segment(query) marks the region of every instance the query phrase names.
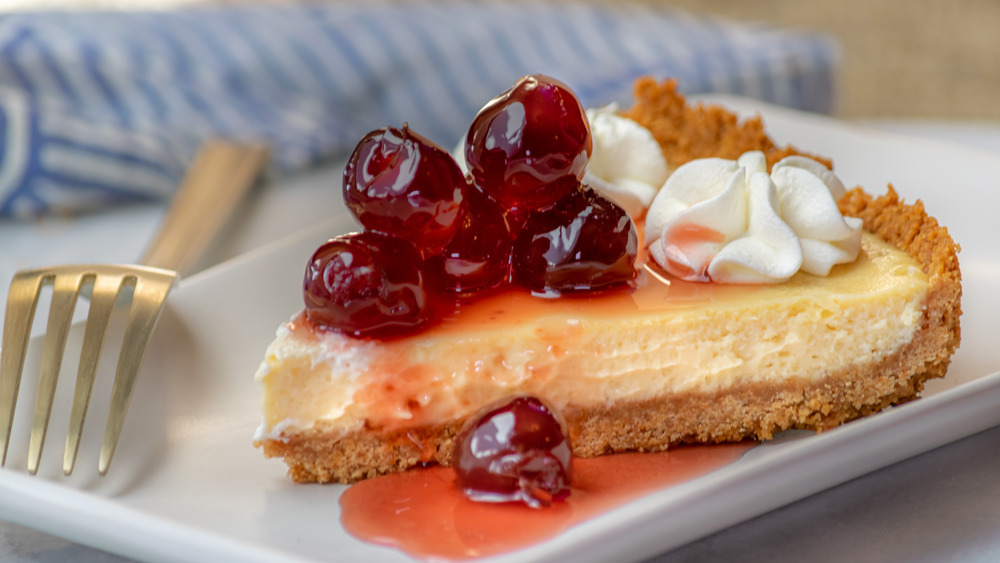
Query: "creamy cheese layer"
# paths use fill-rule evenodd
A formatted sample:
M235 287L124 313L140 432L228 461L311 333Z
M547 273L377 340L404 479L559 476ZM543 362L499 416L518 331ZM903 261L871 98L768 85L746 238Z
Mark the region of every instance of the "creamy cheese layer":
M687 391L713 392L738 384L771 384L800 378L814 381L848 367L877 361L908 343L919 328L929 281L912 257L866 233L857 262L835 266L829 277L799 273L782 285L742 286L664 281L651 269L636 291L592 298L545 300L514 292L479 301L427 332L390 342L361 341L316 328L299 316L280 328L255 378L263 388L263 420L255 439L285 439L287 434L321 426L324 432L431 424L462 418L488 402L520 392L540 396L560 409L601 405L618 400L639 400Z

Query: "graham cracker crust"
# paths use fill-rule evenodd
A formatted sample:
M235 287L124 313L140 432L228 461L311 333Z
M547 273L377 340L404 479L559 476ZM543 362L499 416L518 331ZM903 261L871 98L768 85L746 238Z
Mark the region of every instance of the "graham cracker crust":
M877 198L856 187L838 202L843 214L862 218L865 229L911 255L928 275L930 284L920 328L910 343L874 364L850 366L815 383L793 380L777 385L738 385L717 393L688 392L649 400L616 403L603 408L577 408L564 412L575 454L583 458L621 451L659 451L681 443L709 443L769 438L785 429L825 430L917 397L927 380L944 376L951 357L960 344L961 276L957 255L959 249L946 230L924 211L923 203L904 204L890 184L886 194ZM267 440L260 444L268 457L283 457L295 482L352 482L429 463L449 464L454 440L462 421L451 421L438 426L401 429L367 429L344 435L318 427L290 437L287 442ZM791 146L779 147L765 134L760 117L742 121L720 106L688 105L671 80L659 83L647 78L636 81L636 105L622 113L652 130L671 166L710 155L734 159L747 150L764 150L770 165L789 154L804 154L831 166L829 160L802 152Z
M620 113L649 129L658 142L669 165L673 168L694 159L716 157L734 160L746 151L757 150L764 152L769 168L776 162L789 155L803 155L818 161L832 169L832 163L828 158L804 152L791 145L778 147L766 133L760 116L740 121L737 115L720 106L697 103L691 104L676 90L676 81L671 79L658 83L652 77L642 77L634 83L634 106Z

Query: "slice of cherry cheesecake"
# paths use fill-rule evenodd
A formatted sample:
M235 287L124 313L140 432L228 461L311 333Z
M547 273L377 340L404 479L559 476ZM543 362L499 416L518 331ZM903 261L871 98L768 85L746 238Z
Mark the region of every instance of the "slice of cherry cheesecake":
M263 420L253 440L268 456L284 458L295 481L350 482L427 463L449 464L462 421L501 398L524 395L541 399L564 418L574 456L590 456L629 450L656 451L681 443L765 439L788 428L826 429L917 396L927 378L942 377L959 342L960 280L956 244L920 204L904 205L892 189L877 199L858 189L846 191L827 160L773 144L758 119L743 121L719 106L689 106L669 82L637 81L635 106L584 111L566 85L539 75L525 78L481 109L456 157L406 128L376 130L361 140L344 173L344 200L365 229L335 238L318 249L305 268L305 309L279 328L255 377L262 389Z

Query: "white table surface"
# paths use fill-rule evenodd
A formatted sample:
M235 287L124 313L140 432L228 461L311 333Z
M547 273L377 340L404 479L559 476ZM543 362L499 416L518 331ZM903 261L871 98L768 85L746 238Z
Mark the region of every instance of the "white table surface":
M809 560L818 561L1000 561L1000 426L859 478L748 521L655 558L656 563L728 560L753 561ZM150 203L72 219L49 219L33 222L0 222L0 303L6 302L7 282L16 270L26 267L73 262L134 262L154 232L165 206ZM201 265L206 266L246 252L340 211L340 164L334 163L323 169L262 187L254 194ZM0 563L108 563L129 560L4 521L0 513ZM1000 125L969 123L898 121L873 121L866 124L898 132L932 137L1000 151Z

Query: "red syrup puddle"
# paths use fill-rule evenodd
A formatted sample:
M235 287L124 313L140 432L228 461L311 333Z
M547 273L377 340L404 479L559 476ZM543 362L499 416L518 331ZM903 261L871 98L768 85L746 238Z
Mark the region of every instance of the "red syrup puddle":
M746 441L734 444L683 446L659 453L624 453L591 458L573 458L572 494L567 500L542 509L533 509L518 503L499 504L479 503L467 500L455 484L455 472L450 468L434 466L366 480L349 487L340 498L342 526L353 536L363 541L396 548L416 558L438 560L463 560L494 555L527 547L553 537L572 526L597 516L657 490L697 478L734 462L758 443Z

